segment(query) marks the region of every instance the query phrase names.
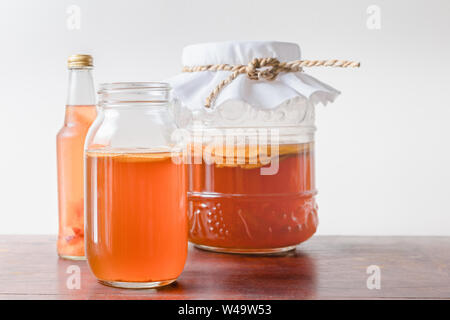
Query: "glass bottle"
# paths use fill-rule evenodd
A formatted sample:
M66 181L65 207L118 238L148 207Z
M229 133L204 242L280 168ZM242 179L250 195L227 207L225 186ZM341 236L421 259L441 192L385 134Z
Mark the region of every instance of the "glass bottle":
M164 83L113 83L101 85L99 93L99 113L86 138L85 153L86 172L85 176L86 218L86 255L91 270L101 283L112 286L128 288L153 288L169 284L177 279L184 267L187 253L186 173L184 164L178 156L180 152L175 149L171 142L171 136L176 127L169 112L169 86Z
M58 198L59 202L59 229L57 247L58 255L63 258L76 260L85 259L84 244L84 181L83 177L84 171L84 162L83 157L85 137L89 128L96 116L95 93L92 74L93 60L90 55L73 55L68 58L69 82L64 124L57 135Z

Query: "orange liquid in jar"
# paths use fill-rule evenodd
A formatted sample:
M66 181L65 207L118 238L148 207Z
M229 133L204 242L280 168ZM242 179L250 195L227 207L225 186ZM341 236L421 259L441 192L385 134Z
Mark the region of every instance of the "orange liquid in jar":
M92 105L72 105L66 107L65 123L63 127L59 132L57 136L57 148L59 215L59 230L57 246L58 254L64 257L80 258L84 257L84 167L84 157L83 157L85 137L89 128L96 116L96 107Z
M190 182L188 196L189 206L189 238L191 242L210 247L254 251L287 247L296 245L306 240L314 234L318 225L317 208L315 201L314 162L313 143L279 145L279 165L278 172L273 175L261 175L261 169L264 165L258 160L256 164L251 164L247 155L244 164L209 164L205 163L189 165ZM221 161L225 163L225 158Z
M169 153L101 153L89 151L86 155L86 253L90 268L98 279L108 281L137 282L150 282L176 279L183 270L187 254L186 174L184 165L173 163Z

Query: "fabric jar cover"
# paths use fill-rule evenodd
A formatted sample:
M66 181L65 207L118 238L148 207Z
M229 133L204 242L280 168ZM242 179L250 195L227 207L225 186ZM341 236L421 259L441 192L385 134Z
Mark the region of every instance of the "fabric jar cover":
M212 110L225 102L234 100L245 102L256 108L267 110L274 109L288 100L299 97L307 100L314 105L320 102L324 105L334 100L340 92L326 84L303 72L282 72L273 80L253 80L248 78L246 74L241 74L220 92L212 106ZM183 49L182 60L183 66L199 66L220 64L239 65L246 65L255 58L276 58L281 62L301 59L300 47L294 43L269 41L252 41L234 42L220 42L189 45ZM205 100L218 84L230 75L231 71L202 71L200 72L184 72L168 80L173 90L173 96L192 111L204 108Z

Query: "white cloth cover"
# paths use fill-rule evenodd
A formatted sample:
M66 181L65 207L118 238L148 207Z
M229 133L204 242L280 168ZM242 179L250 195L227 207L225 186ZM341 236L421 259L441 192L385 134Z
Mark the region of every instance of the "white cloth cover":
M212 110L225 102L232 100L242 101L251 105L255 108L267 110L274 109L285 101L298 97L307 99L314 104L321 103L326 104L333 101L340 92L324 83L302 72L280 73L276 79L272 81L249 79L246 74L240 75L220 92L212 107ZM228 42L210 43L190 45L184 48L182 59L183 66L197 66L215 64L246 65L255 58L275 57L281 62L301 59L300 49L298 45L294 43L267 41L247 41L245 42ZM192 111L204 108L205 99L220 82L228 77L231 72L225 71L203 71L205 72L182 73L168 80L173 90L173 95Z

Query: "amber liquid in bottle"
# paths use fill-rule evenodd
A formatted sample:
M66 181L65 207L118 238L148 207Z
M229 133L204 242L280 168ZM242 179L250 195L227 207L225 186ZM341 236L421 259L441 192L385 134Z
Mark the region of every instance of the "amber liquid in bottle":
M64 124L57 136L57 153L59 220L59 227L57 247L58 256L69 259L84 259L85 254L84 246L84 142L88 129L96 117L95 96L90 67L79 67L72 69L69 64L69 91Z
M187 254L186 179L185 165L173 163L170 153L109 153L86 151L86 217L87 225L86 232L87 242L86 253L91 270L100 281L105 283L124 282L152 282L169 283L175 280L183 270Z

